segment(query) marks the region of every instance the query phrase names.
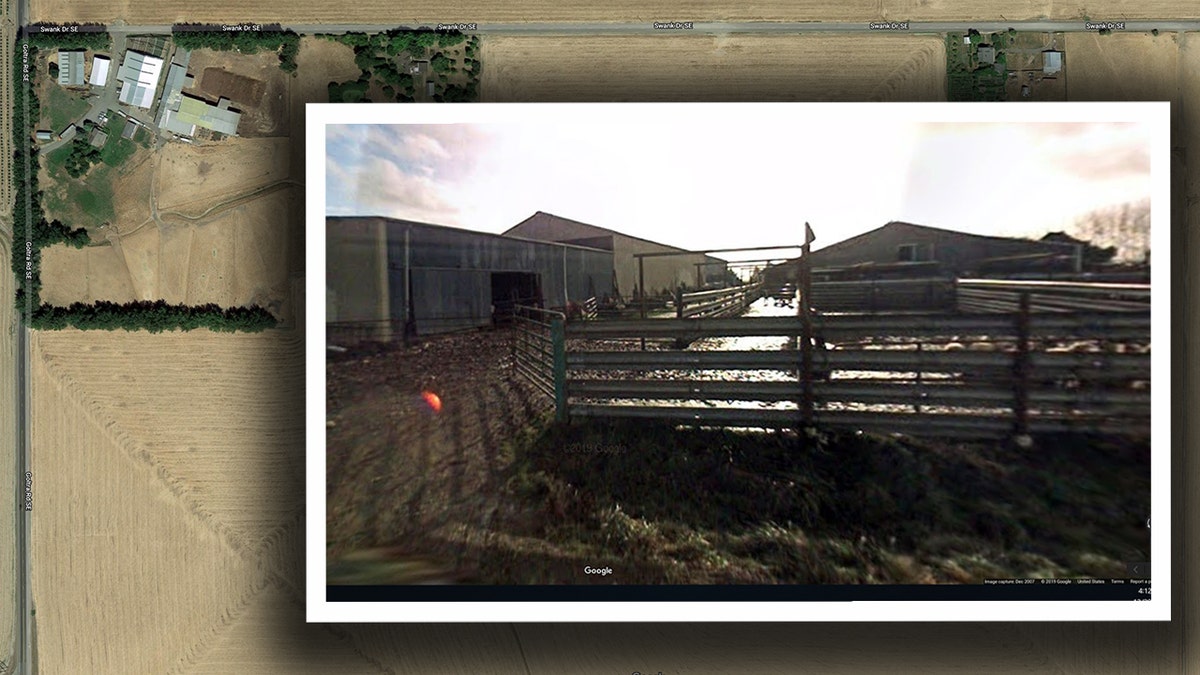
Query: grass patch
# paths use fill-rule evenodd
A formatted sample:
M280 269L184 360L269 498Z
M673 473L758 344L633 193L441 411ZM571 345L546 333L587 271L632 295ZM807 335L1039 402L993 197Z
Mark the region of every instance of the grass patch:
M57 134L62 132L68 124L78 121L88 109L89 105L85 100L55 84L51 84L47 89L47 95L41 106L43 113L42 119L47 122L51 131Z
M72 153L69 145L43 156L50 179L42 192L42 205L47 218L68 223L73 227L82 227L91 230L116 218L113 203L113 169L105 164L95 165L83 178L74 178L68 175L64 164Z
M1148 448L1106 439L1070 436L1040 438L1037 450L1021 453L996 445L951 445L857 434L821 434L813 438L790 435L688 430L640 422L632 423L592 422L548 425L543 432L516 441L505 491L527 516L530 529L522 532L529 558L520 566L522 548L509 546L496 570L520 570L521 583L581 583L550 567L538 570L534 550L551 550L616 569L612 583L964 583L991 577L1098 576L1124 573L1124 562L1148 557L1149 537L1144 525L1149 502ZM515 583L498 576L492 582Z
M113 167L119 167L137 152L137 145L134 140L122 138L122 133L125 123L125 119L110 111L105 128L107 136L105 143L101 150L101 161L106 165ZM138 133L145 131L140 127L138 127ZM134 134L135 140L138 134Z

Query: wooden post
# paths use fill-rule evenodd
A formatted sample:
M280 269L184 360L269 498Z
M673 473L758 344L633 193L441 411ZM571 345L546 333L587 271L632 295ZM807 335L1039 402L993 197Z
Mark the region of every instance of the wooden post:
M814 406L812 390L813 369L812 358L812 336L810 294L811 286L810 245L813 238L811 228L805 223L805 242L802 248L802 256L800 261L801 295L798 310L801 314L802 336L801 352L802 356L802 390L801 411L805 428L813 426Z
M1017 339L1016 351L1014 353L1013 376L1014 400L1014 434L1019 437L1028 434L1028 381L1030 369L1030 293L1026 291L1020 293L1018 313L1016 317Z
M638 269L639 281L638 288L640 303L640 319L646 319L646 293L644 277L644 257L638 257ZM641 340L641 350L645 351L646 342L644 336Z
M684 304L683 295L684 295L682 286L677 286L674 299L676 307L676 317L680 319L684 318ZM675 348L681 350L687 348L688 344L687 340L683 338L675 338Z
M551 321L551 334L553 354L553 367L556 420L560 422L567 422L569 419L567 407L566 374L565 341L565 328L563 319L555 317Z

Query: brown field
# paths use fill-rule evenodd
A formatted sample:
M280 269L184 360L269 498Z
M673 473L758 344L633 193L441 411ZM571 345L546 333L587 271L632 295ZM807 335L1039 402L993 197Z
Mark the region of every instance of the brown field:
M881 101L894 100L933 101L945 100L945 61L943 40L936 37L881 36L723 37L638 37L540 38L487 38L483 40L481 98L485 101L645 101L668 100L707 101Z
M42 249L42 277L46 282L41 294L42 300L53 305L65 306L74 302L103 300L122 303L137 299L120 249L112 246L98 246L75 249L62 243Z
M1181 84L1194 75L1181 70L1179 42L1175 33L1164 33L1156 37L1145 33L1116 33L1104 36L1092 33L1068 33L1065 39L1064 67L1069 77L1068 98L1073 101L1171 101L1178 104ZM1178 131L1179 115L1178 105L1172 105L1172 131Z
M289 138L228 138L216 143L200 145L181 143L169 143L160 151L157 174L155 178L157 205L160 211L177 211L190 216L196 216L222 201L235 198L288 178L290 143Z
M224 335L202 331L166 334L64 331L35 334L31 344L34 432L34 593L37 606L39 671L69 673L208 672L241 652L244 666L276 659L278 632L262 616L278 616L280 606L302 604L303 355L300 338L285 330L255 335ZM302 614L293 611L292 623L304 631ZM324 630L310 630L319 642Z
M194 86L183 90L214 103L222 96L233 101L232 107L242 112L238 133L243 137L287 136L289 132L288 112L289 86L294 79L279 69L277 55L272 53L244 54L203 49L193 52L189 64L189 72L195 76Z
M1043 3L1026 0L1005 0L984 4L967 4L952 0L855 0L845 3L828 0L771 0L754 4L707 0L636 2L632 0L604 3L575 0L525 5L469 0L439 12L426 4L419 9L385 0L368 0L346 4L309 0L299 4L275 2L255 9L253 19L260 22L317 23L435 24L440 21L506 22L720 20L867 21L880 18L923 20L1025 19L1046 18L1063 19L1082 18L1085 13L1095 20L1129 18L1187 18L1191 13L1187 4L1171 0L1150 0L1133 6L1112 0ZM31 0L31 21L110 22L119 18L132 25L183 22L228 22L245 18L244 4L232 0L198 3L188 0L126 0L84 4L71 0Z
M130 167L128 173L115 180L114 208L117 224L93 234L93 239L105 238L110 245L79 249L57 246L44 250L43 297L53 304L101 300L125 301L162 299L172 303L234 305L259 304L271 310L281 320L288 321L293 311L291 279L303 273L295 266L303 252L303 231L296 220L298 192L285 183L290 169L288 138L231 138L207 145L169 144L155 157Z
M14 508L0 509L0 662L10 663L14 654L14 625L16 591L15 528L18 511ZM14 307L15 279L10 271L0 275L0 320L0 382L5 383L0 388L0 428L10 430L16 429L16 408L14 396L16 345L13 332L15 322ZM7 432L0 435L0 503L15 505L19 503L15 491L16 482L15 469L16 433ZM7 261L11 255L10 236L0 231L0 259Z
M298 180L304 179L305 104L310 103L328 103L328 84L357 78L361 71L355 63L353 50L349 46L329 40L312 37L303 37L297 58L298 76L291 87L291 111L292 137L298 141L293 146L292 175Z

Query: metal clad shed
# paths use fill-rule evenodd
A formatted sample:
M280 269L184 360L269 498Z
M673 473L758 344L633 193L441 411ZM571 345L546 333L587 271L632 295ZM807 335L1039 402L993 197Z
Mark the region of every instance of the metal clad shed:
M337 311L326 323L374 324L373 338L387 340L401 336L410 318L417 336L492 325L494 307L509 304L513 298L553 308L611 291L612 252L603 250L522 239L417 222L378 217L330 217L326 219L327 285L333 295L326 303Z
M93 59L91 74L89 81L89 85L101 87L105 86L107 82L111 61L107 56L95 55Z

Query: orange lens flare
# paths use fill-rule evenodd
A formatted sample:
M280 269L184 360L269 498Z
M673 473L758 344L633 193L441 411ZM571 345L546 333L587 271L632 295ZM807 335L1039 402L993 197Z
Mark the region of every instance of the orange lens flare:
M424 391L421 395L424 400L435 413L440 413L442 406L441 398L436 394L429 391Z

